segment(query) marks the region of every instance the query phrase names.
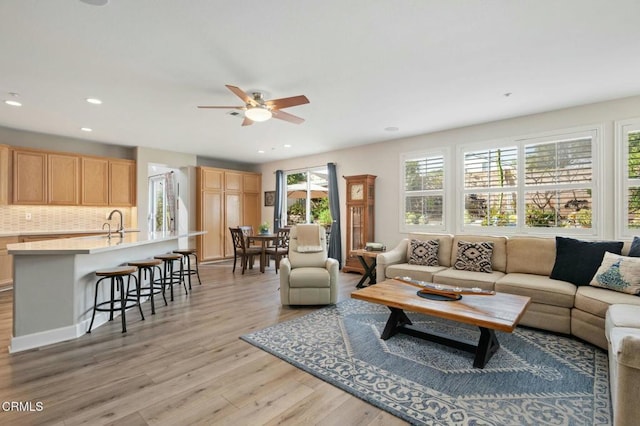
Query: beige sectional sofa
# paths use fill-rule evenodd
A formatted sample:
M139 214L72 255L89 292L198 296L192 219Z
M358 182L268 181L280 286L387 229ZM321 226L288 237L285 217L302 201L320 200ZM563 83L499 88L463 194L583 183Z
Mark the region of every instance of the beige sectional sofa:
M577 286L569 282L549 278L554 265L556 256L556 243L554 238L530 237L514 237L412 233L392 250L377 255L377 281L398 276L407 276L423 281L467 287L475 287L531 297L531 303L519 324L561 333L571 334L606 350L608 345L605 333L605 318L608 307L614 304L640 305L640 297L606 289L588 286ZM459 270L452 267L456 260L458 241L475 242L489 241L493 243L491 259L491 273ZM408 263L410 239L439 241L437 257L439 266L414 265ZM629 244L625 244L622 254L628 253Z

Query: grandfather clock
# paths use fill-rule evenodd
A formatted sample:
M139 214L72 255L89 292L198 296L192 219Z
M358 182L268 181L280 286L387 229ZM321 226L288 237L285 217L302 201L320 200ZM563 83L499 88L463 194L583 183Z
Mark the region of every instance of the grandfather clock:
M356 256L352 252L353 250L364 249L366 242L374 242L374 213L375 191L375 182L376 176L370 175L358 175L354 176L344 176L346 183L347 210L346 243L346 260L342 271L364 273L364 270Z

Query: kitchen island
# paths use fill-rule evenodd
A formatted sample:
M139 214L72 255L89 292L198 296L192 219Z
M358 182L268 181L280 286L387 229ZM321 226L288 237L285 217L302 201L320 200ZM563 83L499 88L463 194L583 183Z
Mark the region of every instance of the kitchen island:
M92 315L96 277L94 271L125 264L130 261L148 258L180 248L179 242L205 232L193 231L181 234L131 232L120 235L73 238L11 244L7 246L8 253L13 255L14 275L13 318L13 332L9 352L17 352L80 337L86 333ZM108 313L97 313L94 328L108 321Z

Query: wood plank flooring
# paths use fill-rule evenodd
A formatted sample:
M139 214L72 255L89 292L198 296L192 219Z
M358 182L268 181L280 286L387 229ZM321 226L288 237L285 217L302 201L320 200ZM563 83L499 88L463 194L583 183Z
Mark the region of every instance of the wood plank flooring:
M272 266L263 274L256 268L245 273L231 273L231 262L201 265L202 286L195 285L191 294L177 293L176 300L167 306L157 305L156 315L151 316L149 302L143 304L146 320L142 322L133 310L128 317L128 332L122 335L119 320L106 324L75 340L16 354L8 354L12 325L12 290L0 293L0 425L77 425L81 424L154 425L275 425L404 425L403 421L255 347L239 339L242 334L308 313L318 307L289 308L280 306L279 279ZM348 298L360 275L340 273L340 300ZM10 401L32 402L32 412L2 411ZM43 409L38 412L37 402L42 403Z

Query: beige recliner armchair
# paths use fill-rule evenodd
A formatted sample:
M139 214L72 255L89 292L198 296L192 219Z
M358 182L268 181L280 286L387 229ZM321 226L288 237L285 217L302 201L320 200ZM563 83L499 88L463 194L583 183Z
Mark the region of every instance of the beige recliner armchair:
M280 293L282 305L310 305L333 304L337 302L337 286L339 267L338 261L327 257L327 250L326 233L323 227L316 225L295 225L290 231L288 258L281 259L280 268Z

